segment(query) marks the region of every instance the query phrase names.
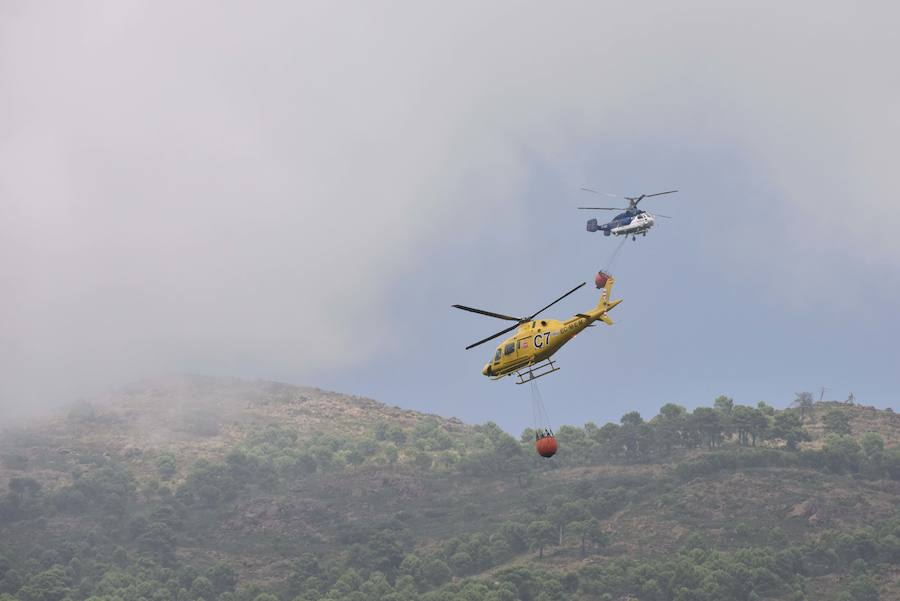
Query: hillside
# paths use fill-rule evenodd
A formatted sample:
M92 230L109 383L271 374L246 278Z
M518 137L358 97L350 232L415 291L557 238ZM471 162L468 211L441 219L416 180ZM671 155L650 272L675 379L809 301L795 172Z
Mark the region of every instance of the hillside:
M900 417L890 411L836 403L808 403L793 410L735 406L725 396L692 412L667 404L651 419L627 413L618 424L559 428L560 453L550 461L536 457L528 430L516 439L492 424L477 426L326 391L280 384L192 376L142 382L99 398L80 401L58 415L1 434L0 443L0 601L124 600L237 601L392 599L539 601L558 599L724 600L731 599L900 599Z

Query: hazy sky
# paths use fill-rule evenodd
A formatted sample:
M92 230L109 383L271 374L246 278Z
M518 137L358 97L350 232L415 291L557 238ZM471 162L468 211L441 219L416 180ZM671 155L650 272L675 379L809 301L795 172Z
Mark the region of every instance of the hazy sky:
M519 429L530 423L529 390L510 381L490 382L479 373L492 347L464 352L465 345L504 327L501 322L452 310L452 302L527 315L605 266L618 241L583 231L588 214L573 207L599 200L578 191L584 185L627 195L679 187L680 193L648 201L647 208L674 216L637 243L628 243L617 262L616 326L590 329L558 354L562 371L540 381L554 423L614 420L633 407L649 415L665 401L693 406L726 392L740 402L786 404L796 391L829 386L829 396L885 406L899 404L900 177L895 150L900 134L899 8L888 2L623 3L339 2L6 2L0 11L0 411L19 414L147 374L178 371L271 378L368 395L394 404ZM596 304L595 290L584 288L547 314L562 317Z

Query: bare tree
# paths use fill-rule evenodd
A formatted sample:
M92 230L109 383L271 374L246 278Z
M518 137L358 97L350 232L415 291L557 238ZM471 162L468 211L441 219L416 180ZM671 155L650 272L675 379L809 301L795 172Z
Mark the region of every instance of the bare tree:
M799 409L801 417L804 420L813 412L815 404L812 393L808 392L799 392L795 394L795 398L791 405Z

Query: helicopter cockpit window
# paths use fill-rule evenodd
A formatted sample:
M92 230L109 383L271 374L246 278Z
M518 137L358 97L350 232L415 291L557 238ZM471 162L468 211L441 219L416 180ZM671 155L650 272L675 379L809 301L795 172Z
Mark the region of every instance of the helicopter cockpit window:
M495 362L500 360L501 356L501 352L502 352L500 348L498 348L495 355L494 360Z
M508 355L514 352L515 348L515 343L511 343L507 344L504 350L504 355Z

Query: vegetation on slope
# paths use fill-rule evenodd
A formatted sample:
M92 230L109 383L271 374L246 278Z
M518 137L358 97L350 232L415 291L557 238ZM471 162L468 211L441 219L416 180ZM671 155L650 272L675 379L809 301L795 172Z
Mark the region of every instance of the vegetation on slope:
M643 600L890 599L900 595L900 522L896 510L900 484L900 421L894 413L798 397L795 409L778 411L767 405L737 406L725 396L693 411L668 403L649 421L632 411L615 424L560 427L560 453L548 462L535 455L531 430L514 439L492 423L476 426L316 390L274 384L187 378L175 381L147 383L98 402L76 404L66 418L7 433L0 440L0 477L7 487L0 499L0 601L137 600L175 599L179 601L458 600L639 599Z

